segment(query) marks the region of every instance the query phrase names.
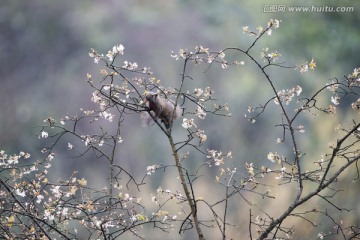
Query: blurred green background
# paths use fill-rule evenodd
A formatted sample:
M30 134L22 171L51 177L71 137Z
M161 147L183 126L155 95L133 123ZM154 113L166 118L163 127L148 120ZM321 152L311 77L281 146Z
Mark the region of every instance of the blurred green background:
M122 44L126 47L124 60L135 61L141 66L149 66L157 77L166 85L173 85L179 79L180 63L169 58L171 50L176 52L181 48L194 49L198 44L216 51L229 47L247 48L253 39L242 32L242 26L249 26L252 30L261 25L265 27L270 18L282 19L280 28L259 42L254 54L258 56L261 49L267 47L280 52L283 60L290 66L315 59L318 66L317 70L302 74L289 69L270 72L278 88L290 88L301 84L305 94L310 94L334 77L340 78L360 65L360 1L288 1L276 0L272 1L204 0L197 1L179 0L135 0L71 1L39 0L27 1L13 0L2 2L0 6L0 40L1 104L0 125L1 131L0 146L8 152L28 151L36 156L43 143L36 138L37 128L48 115L58 119L67 114L77 114L81 108L90 108L91 91L86 82L86 73L97 73L99 68L88 55L90 47L105 53L116 44ZM273 127L280 118L269 110L252 126L244 117L248 106L262 104L273 95L259 72L247 61L245 66L235 67L220 71L217 66L204 73L206 66L192 67L190 73L197 78L194 86L213 88L218 99L229 104L233 117L229 118L208 117L206 121L198 121L198 126L206 131L208 138L205 148L213 148L233 152L233 160L226 165L242 168L245 162L267 165L266 154L271 151L287 154L291 153L286 144L282 146L276 145L276 139L281 136L281 130ZM165 139L155 127L142 129L140 119L132 116L123 133L124 142L119 151L119 163L136 176L142 176L146 171L146 166L159 163L172 164L172 159ZM308 153L309 165L320 158L320 154L326 151L328 142L336 138L334 127L340 122L348 120L347 111L340 109L346 105L341 105L338 114L332 118L304 117L299 124L304 125L306 132L301 140L301 148ZM93 159L60 159L54 163L54 177L65 178L77 169L80 175L87 177L92 184L105 185L107 165ZM289 12L287 6L353 6L355 11L340 13L308 12ZM145 192L151 192L159 186L175 189L176 179L170 180L171 176L160 174L151 178ZM233 217L239 225L234 232L247 234L247 204L241 203L244 208L237 207ZM210 169L209 184L197 186L197 190L212 199L217 194L207 191L208 187L215 184L213 178L217 172ZM353 183L346 202L360 213L355 196L359 189L359 184ZM285 187L277 199L266 206L270 209L293 197ZM285 12L267 12L268 5L285 5ZM194 160L198 164L207 160L194 153ZM323 101L330 105L329 95ZM177 126L181 132L180 120ZM174 239L180 238L175 232Z

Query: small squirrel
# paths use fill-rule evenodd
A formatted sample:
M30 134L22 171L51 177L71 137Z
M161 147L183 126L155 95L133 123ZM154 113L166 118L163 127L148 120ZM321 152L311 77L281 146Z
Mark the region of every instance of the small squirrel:
M159 96L158 93L151 92L147 92L145 95L145 100L150 111L145 115L143 115L143 119L145 123L150 124L151 120L159 118L164 124L167 129L169 129L172 125L173 121L180 117L181 113L181 109L179 105L177 105L175 110L174 111L175 105L171 100L170 100Z

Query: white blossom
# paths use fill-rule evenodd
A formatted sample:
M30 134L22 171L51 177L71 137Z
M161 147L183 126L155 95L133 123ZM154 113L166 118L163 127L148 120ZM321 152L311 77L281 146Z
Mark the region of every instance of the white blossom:
M201 88L195 88L194 90L194 94L198 97L200 97L202 95L203 91Z
M19 196L24 197L26 196L26 194L24 190L20 189L16 189L15 193Z
M335 96L331 96L331 102L335 105L339 105L340 104L339 99L340 101L340 97L337 95Z
M60 186L55 186L51 189L50 190L54 195L56 198L60 198L61 196Z
M118 54L123 55L124 53L124 47L121 43L120 45L114 46L112 50L112 52Z
M206 115L206 113L203 108L204 107L198 106L197 107L197 108L195 112L197 116L201 119L205 119Z
M47 138L48 137L48 133L44 131L42 131L41 134L41 138Z
M113 120L114 115L105 111L104 111L100 113L100 116L109 121L110 122L114 121Z
M270 152L267 156L268 160L272 161L270 162L281 161L281 158L279 154L275 152L276 153Z
M194 119L189 119L185 118L184 117L182 126L186 129L193 127L197 128L196 124L194 123Z
M151 166L147 166L147 175L152 175L150 174L155 173L155 171L160 167L157 165L153 165Z
M302 133L306 132L305 131L304 126L300 125L296 128L297 132Z
M51 221L54 220L54 215L51 214L50 210L46 209L44 212L44 219L46 220L47 219Z
M39 195L35 198L37 198L36 202L38 203L42 203L41 202L44 198L44 196L43 195Z

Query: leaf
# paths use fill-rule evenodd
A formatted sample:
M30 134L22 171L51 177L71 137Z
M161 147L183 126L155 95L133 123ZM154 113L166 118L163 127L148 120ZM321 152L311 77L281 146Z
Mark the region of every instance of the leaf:
M12 227L14 222L15 222L15 216L13 215L9 217L7 222L6 225L8 227Z
M145 221L145 219L142 215L138 214L138 216L137 216L140 221Z

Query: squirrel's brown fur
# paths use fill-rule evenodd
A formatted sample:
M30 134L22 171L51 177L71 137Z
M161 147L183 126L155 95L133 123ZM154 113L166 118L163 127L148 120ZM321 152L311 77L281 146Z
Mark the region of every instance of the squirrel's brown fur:
M148 123L149 124L153 118L155 121L158 117L164 124L167 129L169 129L175 119L176 120L181 114L181 108L177 105L175 110L174 112L175 105L173 102L168 99L161 97L156 93L151 92L147 92L145 98L150 111L149 112L144 118L144 122Z

